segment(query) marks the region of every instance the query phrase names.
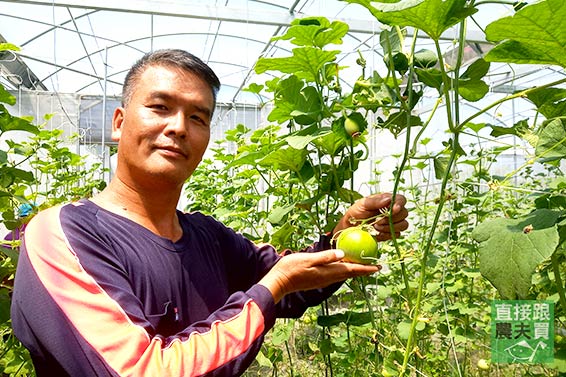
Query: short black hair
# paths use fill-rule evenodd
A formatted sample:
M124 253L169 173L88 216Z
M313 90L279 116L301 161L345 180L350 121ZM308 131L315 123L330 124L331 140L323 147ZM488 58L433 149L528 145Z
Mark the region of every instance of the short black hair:
M206 82L209 86L213 95L214 105L216 104L217 94L221 85L219 79L211 68L199 58L184 50L178 49L161 49L146 54L133 65L126 76L122 92L122 106L124 107L128 105L138 80L142 73L150 66L166 66L179 68L197 75Z

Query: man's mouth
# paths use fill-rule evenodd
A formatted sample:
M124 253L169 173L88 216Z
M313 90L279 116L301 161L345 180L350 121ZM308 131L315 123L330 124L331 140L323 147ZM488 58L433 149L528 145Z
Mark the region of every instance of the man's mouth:
M174 153L182 156L186 158L187 156L187 154L181 149L177 147L173 146L157 146L156 149L157 149Z

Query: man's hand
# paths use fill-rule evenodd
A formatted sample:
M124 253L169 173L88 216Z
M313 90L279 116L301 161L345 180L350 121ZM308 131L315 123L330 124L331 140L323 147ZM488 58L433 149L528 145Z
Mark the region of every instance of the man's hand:
M405 208L406 198L398 193L395 197L395 202L391 208L392 199L392 195L388 193L381 193L372 195L358 200L348 209L340 221L334 229L334 234L346 228L359 223L363 220L372 218L378 215L383 214L382 218L377 218L375 222L370 222L378 232L377 239L379 241L387 240L392 238L391 230L387 214L390 209L392 209L391 216L396 237L400 236L400 232L408 229L408 223L406 219L409 211Z
M373 274L381 269L381 266L375 265L363 265L359 264L342 262L341 260L344 256L343 251L333 249L324 251L312 253L296 253L287 255L281 258L277 263L259 282L270 290L276 303L280 301L283 296L293 292L321 288L326 287L330 284L346 280L353 277Z

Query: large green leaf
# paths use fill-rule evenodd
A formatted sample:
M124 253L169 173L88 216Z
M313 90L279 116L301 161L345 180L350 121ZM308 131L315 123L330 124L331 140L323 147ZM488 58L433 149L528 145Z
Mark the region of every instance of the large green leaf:
M556 222L559 216L559 212L546 209L539 209L520 219L509 219L503 218L486 221L474 229L472 236L479 244L479 253L480 273L496 287L503 299L524 299L528 297L529 290L532 284L531 279L538 265L550 258L559 244L559 235L557 229Z
M39 130L37 126L33 125L28 119L14 116L8 113L7 109L2 105L0 103L0 132L11 131L24 131L29 132L34 134L38 134Z
M320 95L314 86L304 86L304 82L300 80L297 76L292 75L278 82L275 92L274 100L275 106L268 116L268 120L283 123L293 118L298 123L304 125L312 124L319 120L322 116L323 107L321 103Z
M361 326L372 321L372 313L366 312L347 311L343 313L338 313L330 315L324 315L318 316L317 321L317 325L324 327L329 327L336 326L342 323L347 324L345 325Z
M538 140L535 151L537 157L538 157L543 161L550 161L562 159L566 157L566 118L556 118L546 124L540 134Z
M443 82L443 78L442 73L440 70L433 68L427 69L416 69L415 71L420 82L421 82L427 86L437 89L438 92L441 93Z
M332 132L330 129L326 128L319 131L313 132L313 134L305 135L290 135L285 137L285 141L292 147L296 149L302 149L306 148L309 144L317 139L322 138Z
M0 84L0 103L5 103L12 106L15 105L16 101L16 97L14 96L10 93Z
M281 36L273 38L272 40L290 40L294 45L317 47L321 48L329 44L341 44L343 37L347 34L349 27L346 23L339 21L335 21L331 23L324 17L306 17L308 18L295 19L285 34Z
M276 225L282 222L289 213L295 209L295 204L285 206L281 207L276 206L271 210L269 215L268 217L268 221L272 224Z
M293 55L289 57L271 58L260 58L257 62L255 68L256 73L260 74L269 71L279 71L283 73L294 74L298 77L311 82L315 82L319 72L325 65L335 60L339 50L326 51L313 47L303 47L293 49Z
M271 243L276 247L281 246L279 247L284 247L288 244L288 240L293 234L297 232L297 228L288 222L286 222L273 233L271 237Z
M489 72L490 64L481 58L476 60L471 64L468 67L464 73L459 78L465 80L467 79L472 80L481 80Z
M488 93L489 87L484 81L480 80L459 80L458 92L462 98L466 99L467 101L474 102L478 101L484 97Z
M489 90L489 86L485 82L481 80L489 71L490 64L483 59L478 59L472 63L460 77L458 80L458 91L461 96L462 97L467 100L473 102L480 100L486 95Z
M367 8L376 19L385 24L406 27L414 27L421 30L434 40L439 40L441 36L447 29L475 13L478 10L466 4L467 0L404 0L394 3L373 3L368 0L345 0L346 2L359 4Z
M519 121L511 127L506 127L489 124L487 126L491 128L492 130L490 134L491 136L498 137L505 135L514 135L520 137L524 137L529 130L529 126L527 121L523 119Z
M286 98L279 97L274 100L276 105L268 116L268 121L275 121L282 123L293 118L298 124L305 125L310 125L320 120L322 116L323 106L322 107L319 94L314 86L308 86L298 92L288 92L289 96Z
M305 161L308 151L304 149L300 150L289 147L290 148L282 148L272 152L258 162L262 166L269 167L275 170L289 170L295 172L299 172Z
M561 116L566 116L566 89L560 88L546 88L530 92L526 97L537 106L537 110L548 119Z
M335 156L339 152L344 149L345 146L348 145L348 141L344 133L336 131L324 135L322 138L318 138L312 141L322 152L327 154L331 156Z
M566 22L566 2L562 0L546 0L524 7L512 16L499 19L486 27L486 38L490 41L501 42L486 55L486 60L491 61L532 64L550 64L566 67Z
M384 30L380 33L379 37L380 41L380 45L382 46L384 56L386 57L389 55L394 55L397 53L402 52L404 42L403 39L403 33L400 34L395 28L390 30Z

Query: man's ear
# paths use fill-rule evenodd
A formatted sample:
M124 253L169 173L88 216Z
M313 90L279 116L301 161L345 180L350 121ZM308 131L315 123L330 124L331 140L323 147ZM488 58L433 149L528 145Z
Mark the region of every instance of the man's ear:
M120 139L123 123L125 119L125 109L122 107L117 107L114 111L112 121L112 130L111 137L113 141L119 141Z

